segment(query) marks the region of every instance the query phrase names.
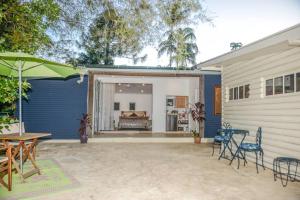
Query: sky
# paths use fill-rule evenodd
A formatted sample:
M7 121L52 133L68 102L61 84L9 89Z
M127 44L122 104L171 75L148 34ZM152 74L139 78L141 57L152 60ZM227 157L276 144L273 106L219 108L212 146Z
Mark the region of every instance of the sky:
M203 2L203 6L207 8L209 15L213 17L213 25L206 23L201 23L193 28L197 39L197 44L199 49L199 53L197 57L197 63L199 63L227 52L230 51L230 42L240 42L245 45L282 30L297 24L300 23L300 0L207 0ZM152 47L148 47L143 50L148 56L147 60L142 63L138 63L135 65L150 66L165 66L169 63L166 55L161 58L158 58L156 49ZM118 58L115 62L116 65L133 65L132 61Z

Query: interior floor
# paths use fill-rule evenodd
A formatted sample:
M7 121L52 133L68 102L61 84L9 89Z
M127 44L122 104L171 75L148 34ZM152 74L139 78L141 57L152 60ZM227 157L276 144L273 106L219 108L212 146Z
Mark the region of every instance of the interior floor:
M192 137L192 134L188 132L179 131L161 132L143 131L134 131L130 130L130 131L123 130L121 131L104 131L98 132L94 134L94 137Z

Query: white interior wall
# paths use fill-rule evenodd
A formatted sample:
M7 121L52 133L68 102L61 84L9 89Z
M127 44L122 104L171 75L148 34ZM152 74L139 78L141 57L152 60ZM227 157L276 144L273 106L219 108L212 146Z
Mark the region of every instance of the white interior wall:
M152 121L152 131L157 132L162 132L166 131L166 95L181 96L188 96L190 102L195 100L195 98L198 94L197 90L199 90L199 77L152 77L130 76L115 76L99 75L95 75L95 79L99 79L101 81L105 83L145 83L153 85L153 90ZM195 127L191 121L190 127Z
M119 117L121 113L121 111L129 111L129 103L131 103L132 102L136 104L136 111L145 111L147 112L147 116L149 116L149 119L152 119L152 94L136 94L132 93L128 94L124 93L116 93L114 99L115 99L114 102L119 102L120 104L120 110L118 111L114 111L114 118L116 126L117 126L119 121Z

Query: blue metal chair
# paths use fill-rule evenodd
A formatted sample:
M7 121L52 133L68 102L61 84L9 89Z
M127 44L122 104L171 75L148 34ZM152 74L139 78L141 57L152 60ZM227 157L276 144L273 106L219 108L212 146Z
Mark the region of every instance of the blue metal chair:
M263 128L259 127L256 134L256 143L247 143L243 142L239 147L237 151L238 151L238 154L236 155L239 155L240 152L243 152L244 154L244 165L245 167L246 159L246 152L255 152L256 158L256 164L257 174L258 172L258 153L259 153L262 159L262 163L261 165L265 171L264 161L263 156L264 158L264 152L261 146L262 140L262 129ZM238 167L239 169L240 161L240 157L241 156L237 156L238 158Z
M218 132L216 136L214 138L213 147L212 145L213 149L212 155L213 157L214 153L215 146L218 146L219 148L219 153L220 155L221 151L222 144L225 140L229 138L228 136L228 132L224 130L228 130L232 128L230 124L226 122L224 122L222 126L222 129L218 130Z

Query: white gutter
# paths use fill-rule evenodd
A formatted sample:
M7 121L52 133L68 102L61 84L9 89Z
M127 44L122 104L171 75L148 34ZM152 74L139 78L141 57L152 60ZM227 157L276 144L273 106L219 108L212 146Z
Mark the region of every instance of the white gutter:
M296 25L268 36L249 44L242 47L236 50L232 51L226 53L198 64L198 66L203 67L213 66L216 67L225 61L227 61L231 59L235 59L239 57L248 55L248 54L256 52L276 45L283 46L283 43L288 46L289 44L290 48L293 46L298 46L298 42L300 39L300 24Z

